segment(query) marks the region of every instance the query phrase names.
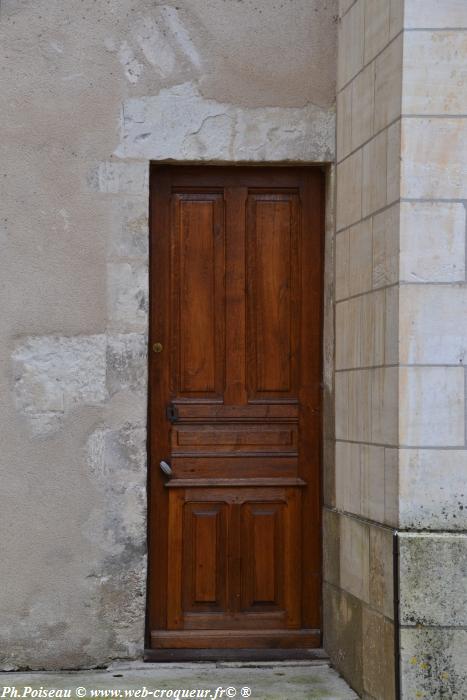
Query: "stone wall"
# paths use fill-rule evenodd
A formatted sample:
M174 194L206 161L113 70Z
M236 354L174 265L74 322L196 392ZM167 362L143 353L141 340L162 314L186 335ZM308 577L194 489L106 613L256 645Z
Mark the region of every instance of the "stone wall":
M334 160L335 43L335 0L113 0L107 3L90 0L2 0L0 14L1 85L1 256L2 312L0 316L0 399L2 422L2 469L0 631L2 668L72 668L105 664L111 659L141 657L144 641L146 554L146 385L148 226L148 177L150 160L205 162L329 162Z
M467 357L466 213L467 185L467 5L461 0L405 0L402 117L399 291L399 358L400 444L399 459L400 595L401 689L403 698L464 697L467 685L467 457L465 425L465 368Z
M401 697L463 697L467 683L466 624L465 620L467 548L465 502L466 451L465 432L466 283L465 258L466 241L467 105L467 5L461 0L359 0L341 3L337 116L336 336L336 447L334 500L328 499L325 517L325 542L330 540L329 551L340 551L339 568L329 563L325 570L328 609L339 611L326 616L328 647L337 666L365 698L394 698L399 682ZM372 589L384 571L387 608L376 605ZM394 601L400 600L393 627L393 575L397 582ZM376 532L384 544L375 555Z
M393 566L394 534L398 519L397 485L398 407L398 307L397 246L400 168L400 126L402 70L402 3L398 0L341 2L338 47L336 256L335 285L335 491L326 495L324 516L325 646L335 664L355 689L366 698L390 700L395 697L395 648Z

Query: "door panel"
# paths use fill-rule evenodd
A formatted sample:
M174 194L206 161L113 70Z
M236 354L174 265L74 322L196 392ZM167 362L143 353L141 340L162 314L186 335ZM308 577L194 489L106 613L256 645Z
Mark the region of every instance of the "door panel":
M149 450L150 468L148 641L151 648L288 648L320 645L320 500L319 477L320 447L322 175L316 169L193 167L153 166L151 176L150 348L160 342L163 352L150 353ZM158 468L161 460L171 463L172 476L168 480Z
M172 238L173 304L172 318L173 322L172 347L173 367L172 384L174 396L196 398L221 397L224 385L225 292L225 246L223 200L220 194L173 194Z
M254 193L249 195L247 205L247 269L246 274L248 287L247 300L248 331L247 340L248 390L249 400L279 398L297 398L298 339L299 269L298 249L299 239L298 203L296 194L260 194Z

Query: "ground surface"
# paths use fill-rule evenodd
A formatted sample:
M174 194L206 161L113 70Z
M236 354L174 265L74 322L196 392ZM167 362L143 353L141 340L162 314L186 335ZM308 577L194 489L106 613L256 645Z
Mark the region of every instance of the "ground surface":
M106 670L68 672L3 673L0 677L0 698L21 697L51 697L46 693L50 689L72 691L67 697L93 697L150 698L157 697L166 698L203 697L209 700L222 698L249 697L253 700L319 700L352 700L358 698L326 661L316 661L273 663L228 663L116 664ZM206 692L189 695L189 690Z

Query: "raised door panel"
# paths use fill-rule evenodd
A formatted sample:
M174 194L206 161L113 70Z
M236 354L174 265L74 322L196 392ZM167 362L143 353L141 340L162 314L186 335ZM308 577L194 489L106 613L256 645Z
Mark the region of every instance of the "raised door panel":
M184 504L183 521L183 569L182 574L184 598L183 603L184 612L219 611L227 608L227 503L210 503L196 502Z
M283 512L285 503L245 503L242 509L242 610L249 611L281 610L284 606L284 521Z
M172 364L172 386L173 398L213 399L222 397L225 373L225 255L224 204L222 195L215 193L175 193L172 199L172 296L173 303Z
M248 391L249 401L261 400L296 399L298 392L298 372L300 280L299 259L299 201L297 193L250 193L247 202L247 244L246 271L248 292L247 297L247 314L248 320L247 341Z
M168 570L169 580L168 586L167 615L168 629L184 629L190 626L189 619L196 620L213 617L217 620L227 613L229 608L228 593L228 534L229 504L218 494L216 498L207 499L204 492L198 489L190 495L186 490L176 489L169 492Z
M267 498L258 490L256 499L249 498L242 504L240 517L241 525L240 555L241 561L241 610L245 615L255 614L259 617L276 619L277 627L297 627L300 621L300 575L301 567L300 556L301 542L300 523L301 513L299 488L288 488L283 490L277 490L275 498Z

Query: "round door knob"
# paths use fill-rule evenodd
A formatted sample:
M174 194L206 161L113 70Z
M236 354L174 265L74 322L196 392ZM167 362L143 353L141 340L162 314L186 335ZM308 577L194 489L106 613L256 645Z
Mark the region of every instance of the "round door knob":
M153 346L153 350L155 353L159 353L162 352L163 348L162 344L160 342L156 342Z

